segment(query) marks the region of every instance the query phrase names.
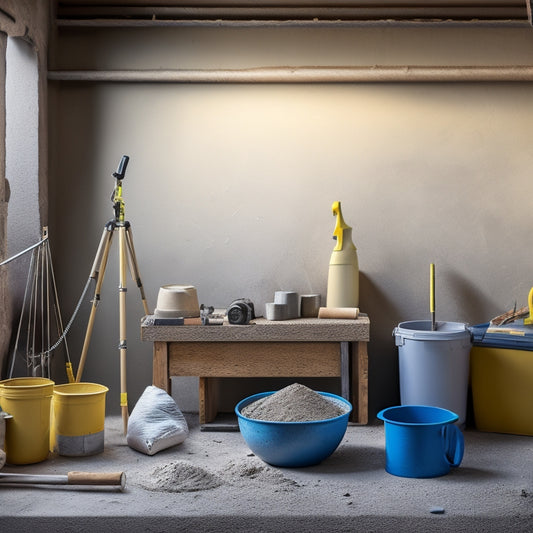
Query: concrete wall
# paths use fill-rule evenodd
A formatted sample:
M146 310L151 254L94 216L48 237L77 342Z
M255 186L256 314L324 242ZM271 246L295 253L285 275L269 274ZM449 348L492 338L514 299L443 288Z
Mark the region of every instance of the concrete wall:
M0 79L3 85L1 90L0 135L2 146L0 153L1 180L0 193L0 257L5 259L14 255L40 240L42 226L47 224L47 146L46 113L48 13L48 3L37 0L3 0L0 18L1 43L0 54L2 63ZM0 303L2 311L0 318L0 372L4 378L10 366L12 330L17 327L29 265L29 254L1 268L0 274ZM25 375L26 368L22 357L21 364L14 375Z
M533 85L529 83L324 84L221 84L93 83L56 81L50 83L50 228L65 316L70 316L90 271L103 226L113 216L110 197L114 184L112 175L123 153L132 157L124 183L126 217L132 224L139 265L151 308L155 307L158 288L167 283L195 284L201 303L224 307L237 297L252 298L260 314L276 289L321 293L325 299L329 257L333 247L331 202L341 200L345 219L352 226L361 269L361 310L370 315L370 413L398 401L397 354L391 332L400 321L429 318L429 262L436 262L437 319L481 323L515 305L525 305L532 278L528 215L532 196ZM61 29L51 56L51 69L237 68L293 65L525 65L533 63L533 33L532 29L448 28L436 29L379 27L332 29L289 28ZM108 267L84 379L109 385L108 410L118 412L118 271L115 248ZM131 407L151 380L151 346L139 341L139 321L143 313L136 287L130 282L128 296L128 381ZM227 409L248 392L272 387L272 382L232 382L223 393ZM196 409L195 379L181 379L176 385L178 403L183 410ZM85 303L70 336L75 355L81 349L89 303Z

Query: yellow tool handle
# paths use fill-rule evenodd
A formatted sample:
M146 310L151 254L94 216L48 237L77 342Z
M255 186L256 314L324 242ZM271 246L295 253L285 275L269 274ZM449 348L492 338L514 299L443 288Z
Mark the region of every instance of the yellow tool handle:
M430 311L431 313L435 313L435 267L434 263L431 263L430 266Z

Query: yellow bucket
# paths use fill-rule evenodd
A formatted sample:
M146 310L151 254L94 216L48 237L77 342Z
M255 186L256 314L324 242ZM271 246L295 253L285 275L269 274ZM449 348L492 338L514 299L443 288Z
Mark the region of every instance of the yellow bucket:
M105 399L108 388L102 385L93 383L70 383L55 386L53 392L51 427L50 438L50 450L64 456L83 456L92 455L102 452L104 448Z
M36 463L47 459L49 450L51 401L53 392L54 382L46 378L32 377L16 378L0 381L0 405L3 410L13 417L6 420L6 437L5 442L6 462L14 465Z

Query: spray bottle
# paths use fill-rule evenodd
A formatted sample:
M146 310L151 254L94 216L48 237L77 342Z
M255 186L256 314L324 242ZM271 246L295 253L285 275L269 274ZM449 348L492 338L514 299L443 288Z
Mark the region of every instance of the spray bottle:
M352 228L345 223L342 215L340 201L335 201L332 206L333 215L336 216L336 224L333 237L337 242L331 255L329 267L327 290L327 307L359 307L359 270L357 253L356 248L352 240Z

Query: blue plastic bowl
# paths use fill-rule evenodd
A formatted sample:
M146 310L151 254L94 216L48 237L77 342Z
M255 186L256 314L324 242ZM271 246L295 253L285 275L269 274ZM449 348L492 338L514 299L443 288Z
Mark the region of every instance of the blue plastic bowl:
M271 395L277 391L271 391L253 395L242 400L236 405L235 410L238 420L240 431L250 450L268 464L281 467L301 467L315 465L321 462L334 452L343 438L347 428L349 416L352 410L352 404L340 396L325 392L318 392L323 396L333 399L346 407L346 412L338 417L321 420L301 422L288 422L266 421L248 418L241 414L241 410L249 404L266 396Z

